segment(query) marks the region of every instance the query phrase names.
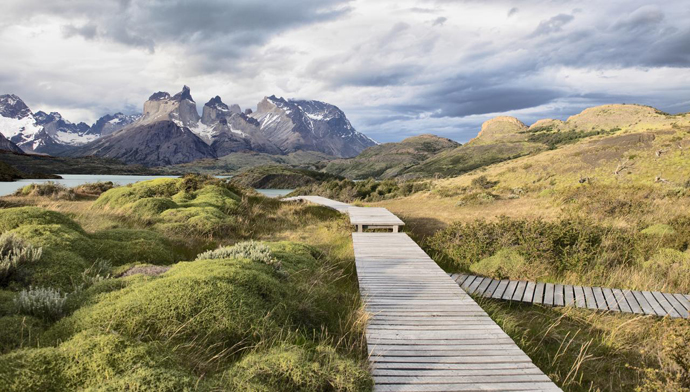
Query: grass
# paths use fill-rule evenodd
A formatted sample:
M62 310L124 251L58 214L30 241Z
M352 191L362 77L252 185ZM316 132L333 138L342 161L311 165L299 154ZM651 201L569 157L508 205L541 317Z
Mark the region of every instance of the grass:
M551 379L555 381L564 391L686 391L690 386L690 365L689 359L690 335L686 320L603 313L571 308L548 308L536 305L503 302L478 298L479 303L489 314Z
M113 390L225 390L234 388L260 390L332 390L355 391L371 389L364 339L363 316L354 273L348 227L336 213L320 207L280 203L213 180L195 177L168 181L156 181L105 191L98 200L57 200L44 196L12 197L23 205L34 203L43 206L0 209L1 229L44 249L42 259L26 270L25 280L17 280L5 289L0 289L0 324L6 332L0 340L0 382L9 391L94 389ZM59 322L37 307L29 316L19 315L12 304L19 290L45 281L67 293ZM262 257L254 257L256 252L231 252L221 258L183 262L208 249L240 243L247 238L258 239ZM211 233L200 219L216 215ZM168 225L180 223L186 229L177 233ZM230 229L217 231L217 223ZM150 274L157 265L167 267ZM142 271L119 277L125 271Z

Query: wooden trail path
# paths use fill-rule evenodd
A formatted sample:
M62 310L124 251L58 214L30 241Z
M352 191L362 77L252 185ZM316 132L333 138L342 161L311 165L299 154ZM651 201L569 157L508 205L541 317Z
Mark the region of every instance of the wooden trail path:
M357 232L352 234L357 273L361 295L370 316L366 332L368 349L376 391L416 391L423 392L462 391L561 391L483 310L480 306L445 273L406 233L383 233ZM322 198L302 197L289 200L305 200L327 206L349 214L356 210L355 216L365 217L358 211L366 207L346 207L341 203ZM367 221L363 218L357 223L365 227L382 227L380 220ZM380 211L370 215L376 217Z
M553 306L569 306L597 310L660 316L669 316L673 318L690 318L690 295L663 293L655 291L635 291L596 287L565 285L548 283L507 280L499 280L481 276L458 274L452 274L451 278L468 293L489 298L516 301Z

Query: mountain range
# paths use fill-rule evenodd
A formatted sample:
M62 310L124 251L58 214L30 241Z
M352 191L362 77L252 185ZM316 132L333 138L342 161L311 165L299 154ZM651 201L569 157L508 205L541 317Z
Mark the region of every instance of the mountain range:
M142 115L127 115L120 113L104 116L90 126L82 122L77 124L70 122L57 113L34 112L16 95L0 95L0 131L8 140L25 152L61 156L96 156L116 159L126 163L160 166L179 164L207 158L218 158L237 152L255 152L276 155L284 155L299 151L311 151L342 158L355 156L376 142L355 130L342 111L334 105L318 101L285 99L274 96L266 97L258 103L256 112L249 109L242 111L238 104L226 105L218 95L207 101L200 116L189 87L185 86L175 96L165 92L153 93L144 104Z

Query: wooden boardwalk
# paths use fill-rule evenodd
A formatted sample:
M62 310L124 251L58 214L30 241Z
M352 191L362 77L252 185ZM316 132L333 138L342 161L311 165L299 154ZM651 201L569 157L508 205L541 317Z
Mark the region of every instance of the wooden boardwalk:
M569 306L597 310L660 316L669 316L673 318L690 318L690 295L663 293L655 291L636 291L584 286L579 286L509 280L499 280L474 275L452 274L451 278L468 293L489 298L516 301L553 306Z
M325 206L349 215L351 224L357 227L357 232L362 232L366 229L391 229L395 232L398 232L400 227L404 225L403 221L385 208L379 208L359 207L317 196L299 196L283 199L286 201L305 201Z
M465 291L460 288L410 237L403 233L377 233L357 232L352 234L356 265L360 289L367 311L370 315L366 335L375 386L375 391L417 391L421 392L462 391L561 391L555 385ZM378 226L377 222L361 221L364 226ZM350 214L351 209L341 210Z

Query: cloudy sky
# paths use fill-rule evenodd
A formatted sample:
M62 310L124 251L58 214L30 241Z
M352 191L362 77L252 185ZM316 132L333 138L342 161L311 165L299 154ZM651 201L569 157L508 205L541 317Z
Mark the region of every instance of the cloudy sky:
M144 101L155 91L177 92L187 83L200 108L211 96L220 95L225 102L252 108L266 95L323 100L341 107L357 129L380 141L396 141L414 134L434 133L463 142L474 136L484 120L500 114L514 115L529 124L543 117L564 119L586 107L607 103L642 103L673 113L690 111L690 2L684 0L650 1L463 0L196 0L2 0L0 7L0 93L17 93L33 110L58 111L70 120L91 123L103 114L121 111L128 113L140 112Z

